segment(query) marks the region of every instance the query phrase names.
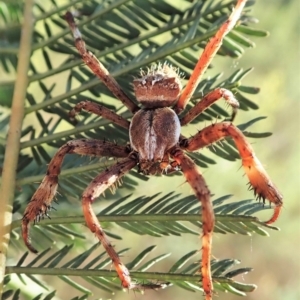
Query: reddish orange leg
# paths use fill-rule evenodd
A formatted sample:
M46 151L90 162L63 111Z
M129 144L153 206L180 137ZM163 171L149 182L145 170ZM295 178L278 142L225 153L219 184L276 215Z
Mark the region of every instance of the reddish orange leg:
M126 158L112 166L97 176L89 185L83 193L82 198L82 207L87 226L97 237L110 257L123 286L121 287L128 289L157 289L166 287L169 283L161 284L140 284L132 282L129 271L126 266L122 263L118 254L114 249L107 236L103 230L92 208L92 204L96 198L100 196L106 189L110 187L125 174L137 165L138 161L135 154L131 154L128 158Z
M204 49L192 73L190 78L179 99L174 110L179 114L186 106L198 85L200 81L202 76L208 67L214 57L221 46L224 38L233 28L237 22L239 18L247 0L238 0L238 1L228 20L222 25L214 37L211 38Z
M100 116L111 121L116 124L126 129L129 129L130 122L125 119L119 115L102 105L88 100L87 100L79 102L75 105L73 109L69 112L69 115L73 120L77 114L81 112L82 109Z
M181 147L188 151L195 151L220 140L229 135L234 141L242 159L242 164L249 179L250 184L258 198L267 199L275 205L273 216L267 221L264 223L270 224L276 221L280 213L283 202L282 201L282 196L276 187L272 182L262 165L256 156L252 147L240 130L230 122L223 122L208 126L199 132L194 136L181 142Z
M182 126L183 126L189 123L209 107L215 102L221 98L224 98L227 102L233 109L232 118L231 116L231 120L232 122L237 112L238 106L239 108L239 103L234 96L231 91L227 90L223 88L217 88L206 95L192 108L181 118L180 117L180 122Z
M214 225L214 213L212 203L210 199L210 192L202 175L200 171L191 158L184 154L182 150L178 148L171 151L171 155L178 165L180 165L182 171L187 181L191 186L197 198L201 201L202 211L202 227L203 232L202 241L202 257L201 266L202 282L206 300L211 300L212 298L213 287L211 274L210 261L212 245L212 236Z
M47 172L39 187L32 197L26 208L22 221L22 235L25 243L29 250L37 254L37 250L31 245L29 234L29 223L33 221L38 221L48 215L48 212L51 208L51 203L56 193L58 184L58 176L60 173L63 161L66 154L73 154L97 156L120 157L127 157L129 154L127 147L117 145L113 143L105 141L80 139L67 142L67 143L60 148L50 162L48 166Z
M125 93L121 88L117 82L109 73L102 63L98 60L94 54L86 49L85 43L82 38L81 34L75 23L73 15L69 12L65 13L65 18L68 23L73 35L75 41L75 45L81 57L84 62L90 69L107 87L115 96L116 98L120 99L125 106L133 113L140 109Z
M136 285L132 283L129 272L125 265L121 262L120 258L109 241L98 220L92 208L93 201L109 187L111 186L126 173L134 167L137 163L136 157L129 157L112 166L105 171L98 175L89 185L83 193L82 199L82 203L83 211L86 223L89 228L97 237L109 255L121 281L123 287L129 289L136 288Z

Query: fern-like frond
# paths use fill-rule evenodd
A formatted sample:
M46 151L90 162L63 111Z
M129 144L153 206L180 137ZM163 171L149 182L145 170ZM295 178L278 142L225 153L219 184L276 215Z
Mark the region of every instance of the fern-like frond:
M199 228L202 228L201 219L201 211L198 200L194 196L182 197L178 194L171 193L164 195L157 194L150 197L142 197L134 198L134 195L122 197L100 211L98 215L99 221L106 223L115 222L117 225L140 235L150 235L157 237L172 235L180 236L182 234L187 233L195 235L199 234ZM224 234L228 233L248 235L255 233L266 236L269 234L262 228L278 229L262 222L257 218L251 215L260 211L271 208L265 206L250 199L231 203L226 203L231 196L223 196L213 201L216 218L216 225L214 229L215 232ZM44 228L40 231L46 234L48 230L50 235L59 234L64 237L71 238L85 238L78 230L68 229L64 226L71 224L85 224L83 216L73 216L53 217L50 219L44 219L34 228L40 230L40 225ZM20 221L14 221L11 229L19 231L20 227ZM121 237L107 233L109 235L120 239ZM54 243L56 236L53 240L49 235L49 239ZM38 241L38 232L32 236L37 236ZM19 237L17 231L15 236Z
M50 248L44 251L28 264L23 263L29 253L25 253L16 266L7 266L7 274L23 274L21 281L25 284L30 280L32 280L41 287L47 290L47 288L44 284L36 275L45 275L56 276L70 286L75 289L86 294L92 294L92 292L69 277L80 277L98 289L111 293L117 290L121 290L120 286L116 281L116 273L110 270L103 269L111 264L110 259L105 258L107 253L103 252L96 256L93 254L100 245L96 244L81 254L62 264L62 260L71 252L72 245L64 247L45 259L45 255L49 252ZM133 277L140 282L166 282L166 286L175 285L189 291L201 291L198 285L199 280L198 269L199 261L188 262L196 255L197 251L192 251L186 254L175 263L171 267L168 272L164 273L147 271L167 258L171 254L161 254L149 259L145 262L146 257L155 250L156 246L150 246L145 249L136 256L127 266L130 270ZM231 279L232 277L250 272L251 268L241 268L228 271L240 262L238 260L229 260L212 261L212 271L215 289L222 291L229 291L239 295L243 295L247 292L253 291L256 287L250 284L239 283ZM117 253L120 255L124 254L129 249L124 249ZM91 255L96 257L91 261L87 261Z
M186 234L198 235L202 226L200 209L198 200L193 196L181 197L177 194L170 193L162 196L157 194L150 197L139 197L127 196L121 198L100 211L98 218L104 224L114 223L123 228L139 235L149 235L155 237L160 237L172 235L179 236ZM22 264L29 253L25 253L16 266L8 266L8 273L25 274L31 274L30 279L41 286L45 285L35 277L37 274L44 275L58 276L61 280L82 292L89 292L83 287L68 276L80 276L95 287L111 293L116 290L120 290L120 285L116 281L116 274L110 270L110 261L105 252L98 253L98 243L92 247L69 261L61 265L61 261L68 256L72 248L71 246L66 246L45 259L50 250L49 248L43 251L27 265ZM147 271L171 255L169 254L158 255L141 264L149 253L157 247L151 246L139 253L131 262L127 263L132 275L136 280L146 282L157 281L168 282L190 291L199 290L198 261L186 264L198 251L194 250L185 255L175 262L168 272L153 272ZM231 203L226 203L231 196L224 196L213 201L216 218L216 225L214 229L215 233L225 233L248 235L256 234L268 236L266 229L278 229L267 225L251 215L266 208L261 204L248 200ZM60 241L71 240L84 237L74 224L84 224L84 218L80 216L63 216L43 220L33 229L33 243L37 243L42 235L44 240L43 246ZM250 272L251 268L228 270L240 262L238 260L212 260L212 269L215 288L221 291L229 291L241 295L254 289L255 285L236 282L232 277ZM15 237L19 238L20 221L15 221L12 226L15 233ZM24 247L14 238L13 245L19 249ZM112 238L122 238L107 231L108 235ZM91 262L85 263L90 257L95 257ZM118 252L121 254L130 249L125 249ZM23 279L25 283L29 279Z

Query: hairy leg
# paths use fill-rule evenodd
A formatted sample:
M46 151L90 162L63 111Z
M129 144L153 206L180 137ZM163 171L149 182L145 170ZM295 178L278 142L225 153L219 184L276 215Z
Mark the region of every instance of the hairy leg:
M25 210L22 222L22 234L24 242L30 251L37 253L37 251L31 244L29 233L29 223L33 221L37 221L45 216L48 216L48 212L51 207L51 203L56 193L58 182L58 176L60 173L63 161L66 154L74 154L96 156L123 157L127 157L129 154L128 148L124 146L119 146L113 143L105 141L80 139L67 142L67 143L60 148L50 162L48 166L47 172L39 187L32 197Z
M77 114L81 112L82 109L100 116L111 121L116 124L126 129L129 129L130 122L125 119L121 116L102 105L88 100L84 100L76 104L72 110L69 113L70 118L74 119Z
M108 238L101 226L95 213L92 208L92 204L96 198L100 196L105 190L111 186L125 174L137 165L138 160L135 154L131 154L128 158L126 158L112 166L97 176L89 185L83 193L82 198L82 203L83 211L87 226L94 233L101 243L110 257L120 280L123 288L130 289L156 289L165 287L169 284L140 284L132 282L129 271L126 266L122 263L120 258Z
M234 96L231 91L227 90L223 88L217 88L206 95L192 108L181 118L180 119L181 126L183 126L189 123L209 107L215 102L221 98L224 98L227 102L233 109L231 119L232 122L235 117L237 112L237 110L239 107L239 103Z
M174 148L176 149L172 149L170 153L172 157L180 167L187 181L191 186L197 198L201 201L202 211L202 225L203 229L202 242L202 257L201 266L202 282L206 300L211 300L212 296L213 288L211 274L210 262L212 243L212 235L215 221L213 208L212 203L210 199L210 192L202 175L200 171L195 164L192 159L185 155L183 151L179 148Z
M82 198L82 203L83 211L86 223L89 228L97 237L105 249L112 260L112 261L124 288L130 289L135 287L131 280L129 272L125 265L121 262L120 258L109 241L98 220L92 208L92 204L97 197L104 192L107 188L111 186L126 173L134 167L137 163L136 157L128 157L112 166L97 176L89 185L83 193Z
M133 113L137 111L139 108L125 93L114 78L110 75L108 71L100 61L96 57L94 54L86 49L85 43L83 40L80 32L76 25L73 15L69 12L65 13L65 18L68 23L74 37L75 41L75 45L84 62L90 69L107 87L117 98L121 100L124 105Z
M198 85L200 81L202 76L208 67L214 57L221 46L224 38L233 28L237 22L240 17L242 11L247 0L238 0L237 3L227 21L222 25L218 31L215 36L210 39L202 53L194 69L190 78L179 99L174 110L179 114L186 106Z
M280 213L283 202L282 201L282 196L276 187L272 182L269 176L256 156L252 147L240 130L230 122L223 122L210 125L197 133L196 135L188 139L181 141L181 148L182 148L188 151L195 151L211 144L227 136L231 137L234 141L242 159L242 164L255 194L259 198L266 199L275 204L273 216L265 223L270 224L276 221Z

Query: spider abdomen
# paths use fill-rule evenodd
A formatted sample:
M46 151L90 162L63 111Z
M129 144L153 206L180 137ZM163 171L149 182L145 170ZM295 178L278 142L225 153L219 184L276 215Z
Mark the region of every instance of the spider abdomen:
M180 122L176 113L171 108L165 107L164 108L148 109L142 109L135 114L131 122L129 131L131 147L139 153L139 158L140 162L157 162L162 160L166 151L178 143L180 134Z

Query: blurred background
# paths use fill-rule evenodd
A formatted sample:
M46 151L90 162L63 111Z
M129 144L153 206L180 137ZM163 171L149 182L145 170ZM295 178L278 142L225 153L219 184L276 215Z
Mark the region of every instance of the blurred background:
M253 271L238 280L242 282L251 283L258 285L257 290L246 295L245 299L253 300L261 299L284 300L293 300L300 299L300 289L299 285L300 271L300 205L299 201L300 191L300 107L299 103L300 89L300 75L299 4L295 1L285 1L259 1L255 4L252 15L258 18L260 22L259 28L267 30L271 33L268 38L259 38L255 40L256 48L246 50L246 54L239 61L232 61L222 58L218 58L213 62L214 68L208 71L212 76L221 71L229 74L236 68L241 67L245 69L254 66L254 71L244 80L245 85L261 87L261 92L252 98L260 107L258 111L244 112L239 112L235 121L238 125L258 116L268 116L266 120L260 122L252 127L252 131L264 132L269 131L274 132L271 137L251 141L257 155L284 196L284 207L276 226L280 227L281 231L270 231L270 237L225 235L214 234L213 254L214 258L236 258L241 260L241 267L253 267ZM204 175L216 198L226 194L234 194L232 201L253 198L252 192L247 191L246 180L240 167L240 162L233 163L214 157L219 162L204 170ZM183 299L197 300L202 298L199 293L191 293L174 287L157 292L153 291L142 294L132 292L124 293L120 292L115 295L95 292L93 299L135 300L166 299L178 300ZM199 249L200 240L191 235L187 235L183 238L170 237L162 239L149 238L143 246L164 243L164 253L172 252L172 259L175 261L186 253L185 246L191 249ZM163 184L181 193L192 194L191 189L184 183L184 179L179 177L172 177L172 179L151 178L147 183L147 189L155 191L159 185ZM49 276L45 279L49 285L55 286L58 290L57 297L61 299L71 299L73 292L61 281ZM133 248L130 252L132 256L140 252L139 245L139 236L122 229L119 233L126 241L130 240ZM234 300L241 298L232 294L222 294L217 295L215 299ZM271 215L271 211L265 211L258 216L265 220ZM135 191L137 197L144 194L144 189ZM122 241L116 241L116 246L121 249ZM1 77L6 75L0 71Z

